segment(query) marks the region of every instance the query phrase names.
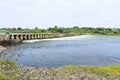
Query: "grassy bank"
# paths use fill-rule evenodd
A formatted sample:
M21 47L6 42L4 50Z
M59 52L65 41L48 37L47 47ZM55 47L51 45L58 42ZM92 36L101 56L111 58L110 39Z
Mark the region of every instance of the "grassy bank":
M61 68L68 70L82 70L86 72L91 73L103 75L108 75L119 76L120 74L120 66L118 65L113 65L111 66L64 66Z
M24 66L16 66L15 63L12 62L8 60L0 60L0 80L97 80L95 79L100 80L119 80L120 72L120 66L105 66L99 67L101 66L70 66L68 65L56 68L48 68L42 67L44 68L39 68Z

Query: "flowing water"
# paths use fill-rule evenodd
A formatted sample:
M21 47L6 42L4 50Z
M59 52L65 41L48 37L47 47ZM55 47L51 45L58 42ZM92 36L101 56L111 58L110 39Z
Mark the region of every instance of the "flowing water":
M56 67L66 65L96 65L100 66L107 65L119 65L120 63L120 36L99 36L85 35L81 35L83 36L78 36L62 38L50 39L43 40L25 41L21 44L20 45L12 46L2 53L14 61L18 64L21 64L26 66L43 67ZM1 59L3 57L2 55Z

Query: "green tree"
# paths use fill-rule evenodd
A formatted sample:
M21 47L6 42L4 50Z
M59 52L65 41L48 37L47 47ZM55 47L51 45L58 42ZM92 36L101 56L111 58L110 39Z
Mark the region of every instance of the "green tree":
M24 30L20 27L18 27L17 30Z

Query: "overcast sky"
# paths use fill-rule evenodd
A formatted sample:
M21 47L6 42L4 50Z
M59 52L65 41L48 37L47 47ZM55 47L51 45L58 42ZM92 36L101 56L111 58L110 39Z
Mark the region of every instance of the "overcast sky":
M85 26L102 27L116 27L120 28L120 0L0 0L0 27L19 27L28 28L32 28L36 26L43 28L51 27L57 25L63 27L81 26Z

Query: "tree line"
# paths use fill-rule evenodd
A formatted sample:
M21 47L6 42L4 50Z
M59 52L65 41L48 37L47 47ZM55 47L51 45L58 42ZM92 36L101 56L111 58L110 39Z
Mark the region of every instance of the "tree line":
M100 27L96 28L90 27L82 27L76 26L67 28L63 27L53 26L55 27L50 27L47 29L42 29L38 27L36 27L33 29L24 28L20 27L16 28L0 28L0 32L4 32L19 33L70 33L85 34L93 34L108 35L120 35L120 28L106 28Z

